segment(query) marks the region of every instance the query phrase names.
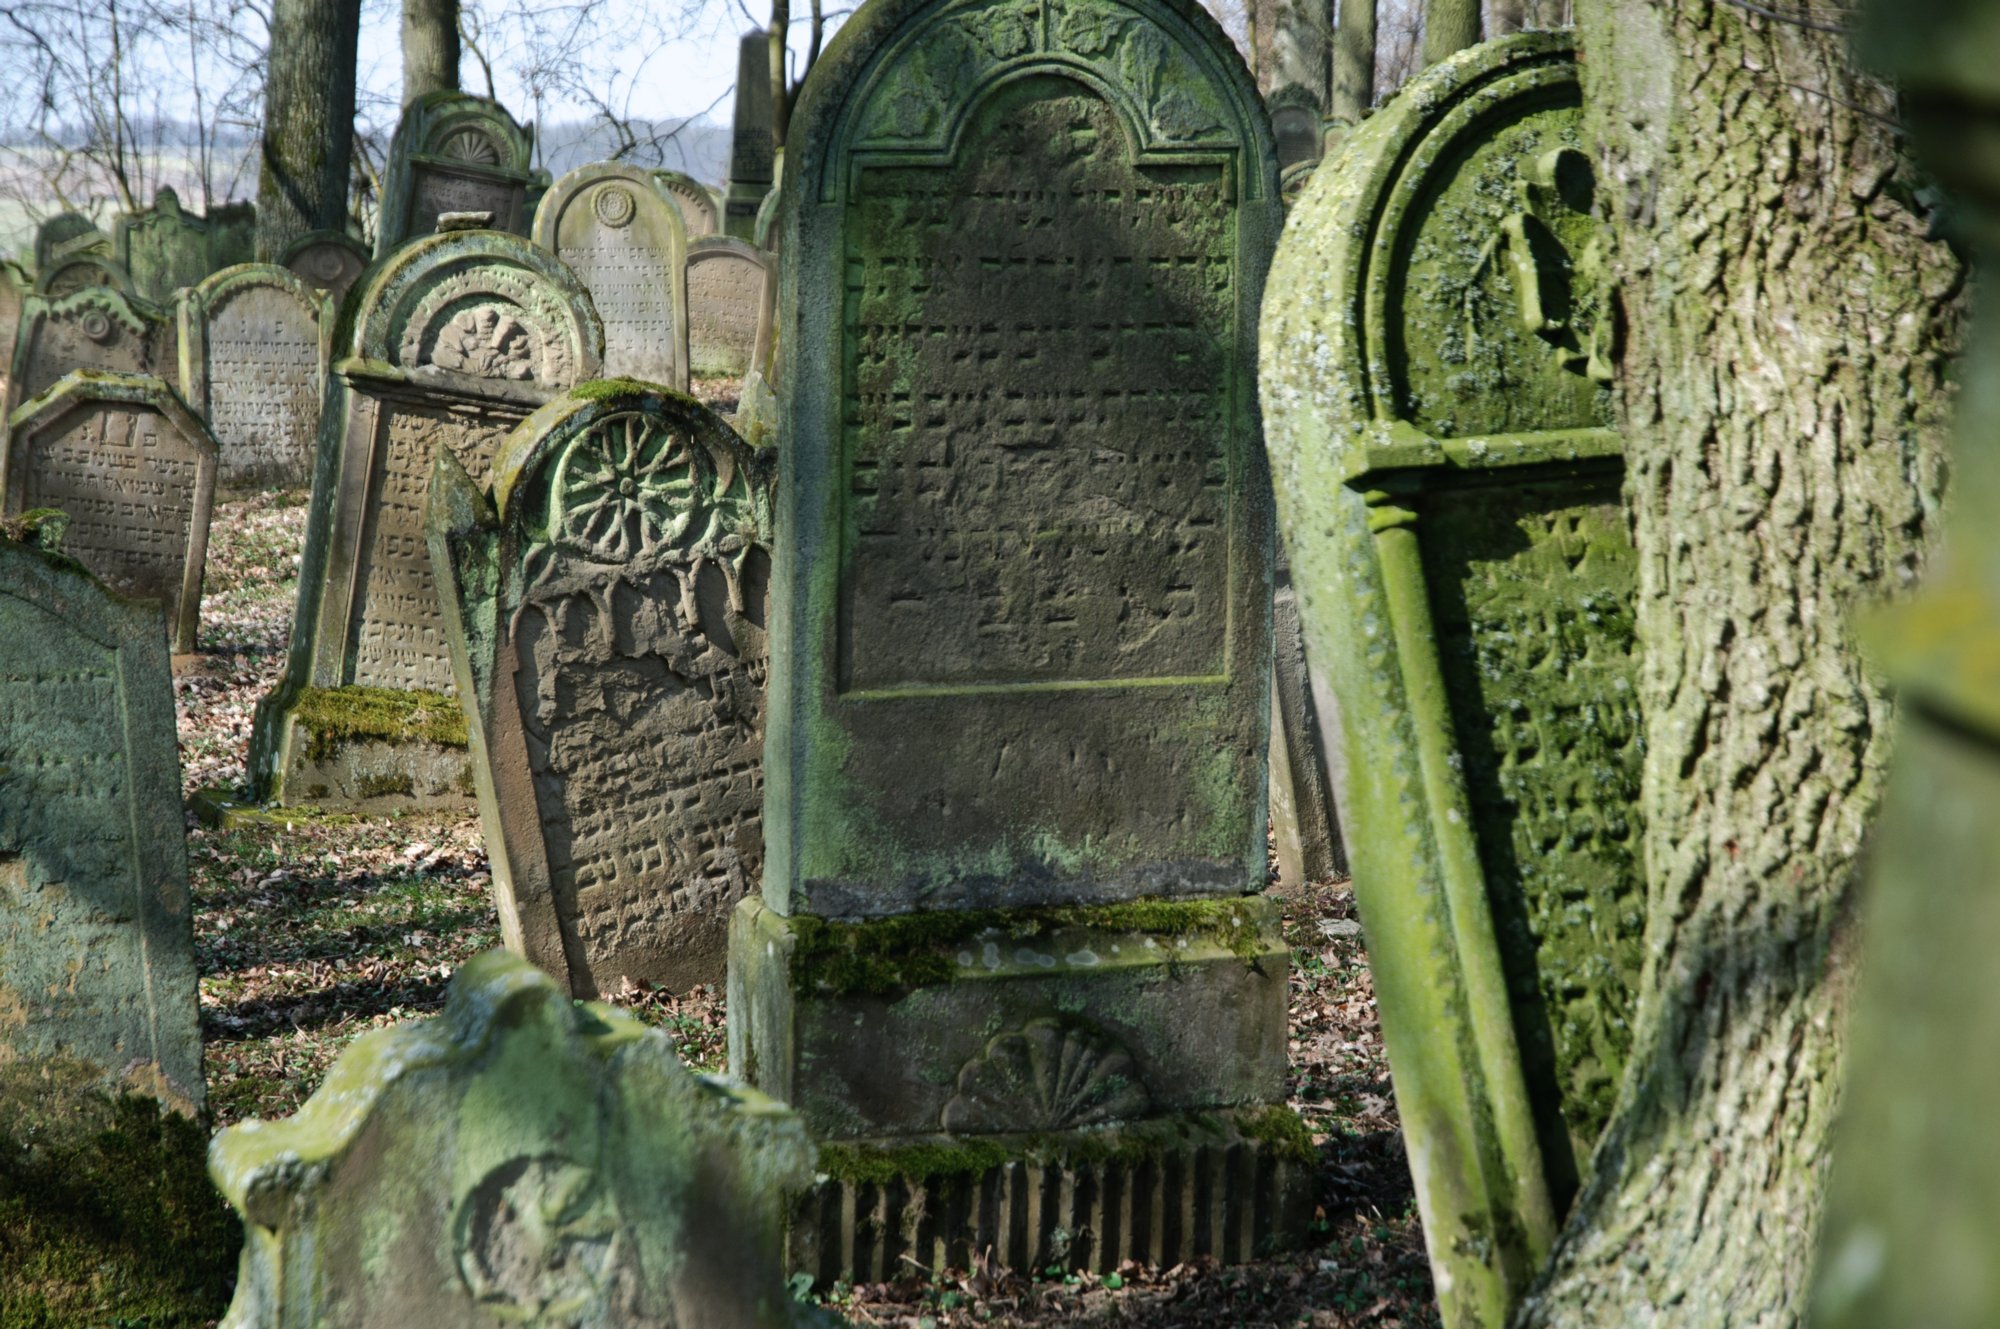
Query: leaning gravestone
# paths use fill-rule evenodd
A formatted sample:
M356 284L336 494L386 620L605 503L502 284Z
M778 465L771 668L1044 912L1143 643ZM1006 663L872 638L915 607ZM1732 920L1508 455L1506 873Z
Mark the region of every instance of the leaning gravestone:
M203 1079L173 689L159 607L114 596L70 559L0 534L0 1014L0 1083L28 1076L39 1082L148 1093L191 1114L203 1103ZM60 529L60 520L44 520L43 533Z
M762 876L762 755L770 528L769 475L723 421L692 398L613 380L541 408L504 443L492 477L497 516L449 453L441 453L430 501L431 559L440 576L459 687L471 726L485 832L507 942L582 997L617 991L626 979L678 990L723 980L729 912Z
M525 235L531 215L525 209L525 193L531 174L532 131L520 125L497 101L455 91L441 91L425 95L406 107L391 145L378 222L375 257L385 257L404 244L437 232L439 216L448 213L491 213L493 229Z
M681 172L662 169L651 171L657 189L674 204L681 214L686 237L689 241L720 232L720 210L714 193L704 185Z
M109 259L113 253L111 237L102 232L90 219L74 212L64 212L44 220L37 226L34 242L34 261L37 274L66 258L81 254L92 254Z
M1265 885L1265 777L1273 556L1269 489L1251 391L1252 323L1281 218L1267 118L1238 55L1207 12L1183 0L884 0L857 13L816 67L789 127L782 224L790 263L781 342L825 351L788 359L782 393L763 897L740 905L732 927L728 1002L732 1068L798 1110L810 1129L903 1177L893 1189L835 1165L795 1226L794 1257L818 1277L874 1277L906 1260L1113 1268L1122 1259L1243 1258L1302 1237L1309 1144L1284 1107L1287 953Z
M327 313L320 297L287 269L273 265L247 264L220 270L183 294L178 303L181 393L185 401L206 420L221 450L220 481L231 486L299 486L310 482L326 366Z
M742 377L754 367L762 371L768 364L777 277L774 257L735 237L709 236L689 245L686 273L690 358L694 375L701 377Z
M0 494L10 517L49 508L69 515L64 550L119 594L159 601L165 608L168 638L182 654L195 650L204 562L217 468L217 443L162 380L150 376L78 371L14 412L6 452L0 459Z
M358 278L369 262L368 252L360 242L340 231L313 231L302 235L287 248L281 258L281 264L326 297L332 310L337 312L348 290Z
M280 685L260 702L253 730L250 777L258 799L371 809L470 803L472 784L440 606L425 542L423 508L437 451L448 447L478 482L486 483L499 440L538 406L599 372L603 335L586 293L556 257L522 238L481 230L433 236L401 248L350 295L322 418L291 653Z
M157 192L152 208L139 214L119 216L114 229L115 258L131 277L133 291L138 298L165 305L178 290L195 285L212 271L210 229L205 220L189 215L182 208L176 191L164 185Z
M614 164L596 164L569 172L552 186L535 217L535 242L559 255L586 287L605 327L604 373L684 388L688 385L688 323L684 281L687 245L679 211L658 192L646 170Z
M1633 615L1636 567L1620 496L1623 462L1604 383L1613 327L1601 293L1591 170L1569 37L1537 32L1486 43L1437 65L1359 127L1297 205L1274 273L1263 325L1263 400L1280 506L1312 659L1326 673L1345 721L1348 847L1425 1229L1447 1325L1498 1325L1548 1248L1610 1109L1627 1053L1646 899L1638 863L1641 760Z
M48 390L67 374L82 369L171 377L176 360L174 323L148 303L134 301L113 287L90 286L56 298L36 293L23 298L19 338L15 347L6 405L10 414L29 399Z
M243 1219L247 1243L227 1324L233 1329L487 1329L495 1324L630 1329L707 1325L768 1329L820 1321L791 1298L781 1257L785 1198L812 1176L814 1148L797 1121L763 1096L688 1072L665 1035L606 1005L578 1005L544 975L506 952L488 952L454 975L441 1016L367 1034L341 1056L316 1094L288 1121L249 1121L221 1132L210 1150L210 1175Z
M728 235L747 241L753 240L756 220L765 196L774 184L775 146L770 71L770 38L763 30L753 30L740 38L738 70L734 105L730 170L724 203L724 229Z

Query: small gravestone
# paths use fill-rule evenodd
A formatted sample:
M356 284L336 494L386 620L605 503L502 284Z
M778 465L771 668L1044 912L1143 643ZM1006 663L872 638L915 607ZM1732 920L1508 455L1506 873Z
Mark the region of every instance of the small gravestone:
M520 125L498 102L453 90L426 94L406 107L392 143L383 186L375 255L383 258L404 244L437 232L440 215L456 212L488 212L493 229L524 235L531 216L524 204L531 171L532 132Z
M1322 108L1309 89L1299 84L1289 84L1275 91L1269 99L1269 108L1281 171L1302 163L1317 162L1322 154Z
M314 231L301 236L287 248L281 259L282 265L327 297L332 309L337 311L347 292L370 261L368 252L360 242L342 232L330 231Z
M742 377L754 367L762 370L768 363L774 309L776 274L773 257L734 237L709 236L690 244L686 268L690 356L694 375L701 377Z
M1622 442L1608 427L1611 336L1575 62L1568 34L1527 33L1472 48L1433 68L1356 129L1295 209L1274 273L1262 327L1264 419L1310 657L1338 700L1346 739L1348 848L1426 1235L1447 1323L1496 1323L1549 1246L1611 1108L1628 1052L1645 923L1634 609L1638 565L1621 500Z
M227 268L256 261L256 212L254 203L245 201L222 204L212 207L205 216L209 237L208 263L211 273Z
M130 274L134 295L157 304L167 304L178 290L193 286L214 270L211 264L211 239L207 222L184 212L176 192L169 186L160 187L151 210L118 218L113 235L116 260Z
M211 434L160 378L82 371L67 376L13 413L5 458L0 460L0 491L9 516L49 508L69 515L63 549L120 595L156 600L165 607L168 638L180 654L195 650L203 569L217 468L217 447Z
M782 326L783 370L763 892L737 908L729 962L730 1057L735 1072L791 1104L821 1137L884 1152L895 1190L834 1170L795 1225L794 1252L817 1277L870 1277L906 1258L937 1267L982 1250L1017 1267L1114 1268L1120 1259L1245 1258L1301 1238L1308 1208L1300 1124L1284 1108L1287 950L1265 884L1273 539L1249 338L1281 216L1268 118L1239 56L1205 10L1164 0L884 0L857 13L809 80L788 128ZM945 1177L936 1160L964 1153L994 1162Z
M583 997L617 991L626 980L677 989L722 981L729 910L756 886L762 871L762 756L770 532L769 475L723 421L693 399L613 380L540 409L507 440L493 478L497 515L449 454L442 454L430 501L432 565L440 571L460 686L474 734L486 838L509 943Z
M287 269L273 265L247 264L221 270L184 293L178 303L181 395L208 424L220 448L220 482L230 486L297 486L309 483L324 385L326 317L321 298Z
M665 1035L605 1005L577 1005L542 973L503 951L477 957L453 977L441 1016L366 1034L340 1057L315 1095L290 1120L246 1122L221 1132L210 1149L210 1175L243 1218L247 1242L228 1323L236 1329L382 1329L387 1325L475 1329L493 1325L625 1329L707 1325L767 1329L818 1321L790 1296L781 1255L786 1199L812 1176L815 1150L797 1121L763 1096L688 1072Z
M0 529L0 1083L17 1077L149 1094L191 1113L204 1099L173 687L159 607L115 596L70 559L8 538ZM42 521L43 532L60 528L60 521Z
M34 243L34 256L37 273L66 257L81 253L94 253L102 257L110 257L112 250L111 238L100 230L90 219L74 212L64 212L44 220L37 226Z
M605 374L687 388L689 324L683 284L687 245L679 211L657 191L647 171L614 163L581 167L554 183L534 221L535 242L561 256L589 292L605 328Z
M437 452L448 448L480 485L488 482L498 442L535 408L600 372L603 337L588 296L561 260L523 238L481 230L433 236L402 247L350 295L322 422L290 659L281 683L260 702L252 736L251 783L259 799L378 810L425 806L468 807L473 788L442 614L425 540L423 510Z
M85 369L167 377L173 374L176 360L174 323L152 305L130 299L112 286L89 286L58 298L35 293L23 298L19 338L15 348L7 405L10 413L73 371Z
M770 69L770 38L763 30L754 30L741 37L734 107L730 171L724 204L724 229L728 235L747 241L753 240L756 220L763 201L774 182L775 148Z
M720 232L720 212L715 195L708 187L681 172L662 169L651 171L657 189L680 211L686 236L689 241Z

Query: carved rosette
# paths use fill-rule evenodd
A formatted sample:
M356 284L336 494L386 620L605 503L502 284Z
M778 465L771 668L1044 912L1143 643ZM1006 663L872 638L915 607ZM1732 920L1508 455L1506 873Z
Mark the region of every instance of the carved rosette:
M941 1109L940 1126L953 1133L988 1134L1067 1130L1125 1120L1143 1115L1151 1101L1128 1053L1112 1039L1089 1026L1041 1019L992 1038L981 1053L959 1071L956 1095Z
M452 1228L459 1272L473 1298L508 1323L548 1327L603 1322L621 1278L617 1211L591 1169L557 1156L516 1157L489 1171L459 1204Z
M656 418L633 412L608 417L572 441L555 464L548 529L553 544L603 563L654 561L664 552L698 543L713 519L714 476L703 450Z

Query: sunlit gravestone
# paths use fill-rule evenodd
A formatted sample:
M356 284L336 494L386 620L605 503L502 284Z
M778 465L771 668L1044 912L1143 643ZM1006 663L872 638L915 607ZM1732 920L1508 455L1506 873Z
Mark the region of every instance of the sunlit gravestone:
M113 595L75 562L0 533L0 1084L13 1104L23 1090L57 1107L70 1094L98 1091L147 1093L190 1113L203 1102L203 1080L172 682L160 606ZM51 547L62 522L47 518L36 536Z
M555 182L538 209L534 227L535 242L559 255L589 292L605 328L604 373L687 389L689 378L689 327L684 275L688 247L679 210L659 192L647 171L615 163L580 167Z
M91 286L57 297L37 293L24 297L7 403L10 413L75 370L97 370L172 378L176 360L175 328L164 312L149 304L133 300L110 286Z
M1621 439L1606 427L1612 328L1601 293L1592 176L1568 37L1531 33L1475 47L1431 69L1358 129L1297 205L1274 269L1262 330L1262 397L1278 502L1311 657L1337 697L1346 740L1346 836L1424 1228L1446 1324L1498 1326L1547 1253L1612 1105L1628 1045L1644 923L1639 821L1640 743L1633 616L1637 566L1621 502Z
M369 262L369 252L358 240L338 231L312 231L300 236L289 245L280 259L280 263L312 287L326 296L333 311L337 312L348 290Z
M489 213L493 229L525 235L532 217L524 203L531 167L533 129L521 126L500 103L459 91L430 92L405 108L391 147L383 181L375 253L379 260L405 244L435 233L440 216L449 213Z
M646 384L600 380L537 411L508 437L495 464L491 505L450 453L440 453L428 516L432 554L443 588L460 695L466 701L484 828L506 943L584 997L617 990L627 981L680 989L723 980L729 911L761 877L771 475L721 419L693 399Z
M324 385L330 319L322 297L286 268L252 263L220 270L182 294L177 302L181 396L206 421L221 450L220 479L225 486L297 486L309 483Z
M734 237L710 236L691 243L685 270L692 372L699 377L742 377L753 368L763 371L768 365L777 276L775 258Z
M1287 952L1263 886L1272 549L1269 492L1253 401L1253 322L1279 217L1270 132L1240 59L1208 14L1190 2L901 3L863 9L818 64L789 126L782 225L790 272L779 338L790 349L783 374L763 897L740 905L731 932L729 1007L732 1069L793 1106L823 1142L825 1181L794 1216L793 1259L818 1278L881 1278L904 1263L1112 1268L1122 1259L1246 1258L1299 1237L1312 1149L1284 1102Z
M250 778L259 800L381 809L432 805L470 807L473 788L438 594L425 541L423 511L436 453L448 447L478 484L488 483L498 441L533 410L600 371L603 333L587 295L561 261L523 238L479 230L430 237L404 247L372 268L351 296L324 406L290 657L280 684L260 702L253 730Z
M719 204L713 192L706 186L682 172L665 169L651 171L657 189L681 212L686 238L691 241L700 237L719 233L721 229Z

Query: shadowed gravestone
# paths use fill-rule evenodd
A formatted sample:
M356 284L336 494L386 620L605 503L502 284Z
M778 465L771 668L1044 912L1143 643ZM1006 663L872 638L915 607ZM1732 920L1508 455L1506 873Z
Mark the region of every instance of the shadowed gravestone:
M508 437L494 469L494 512L453 456L441 452L430 501L431 561L442 579L459 687L471 727L482 814L506 942L582 996L617 990L623 979L680 989L722 980L729 909L757 886L762 866L763 745L771 476L720 418L688 397L614 379L546 405Z
M103 232L90 219L74 212L64 212L44 220L37 226L34 242L34 260L37 273L69 256L80 253L94 253L107 258L112 254L112 238Z
M635 167L598 163L576 169L554 184L537 211L534 228L535 242L559 255L589 292L605 328L604 373L687 389L689 324L684 281L687 245L679 211L658 191L648 173Z
M348 290L370 261L368 251L360 242L340 231L311 231L295 239L281 257L281 264L327 298L332 311L337 313Z
M175 190L163 185L157 192L153 206L145 212L119 216L113 235L117 260L131 277L132 289L138 298L165 305L178 290L193 286L216 269L211 250L211 228L204 219L185 213Z
M748 242L753 239L756 219L766 194L772 189L775 173L775 148L770 69L770 38L764 31L754 30L740 38L738 70L734 103L730 168L724 206L726 234Z
M660 168L651 172L657 187L680 211L687 239L691 241L700 237L720 233L720 208L712 190L684 173Z
M134 288L129 274L117 262L101 254L87 252L67 255L40 269L33 288L38 294L54 298L97 287L111 288L129 297L133 295Z
M1273 92L1268 101L1281 171L1302 163L1318 161L1322 154L1322 108L1310 89L1300 84L1289 84Z
M252 741L251 777L257 797L285 802L382 808L469 804L472 788L441 610L424 537L423 508L437 451L449 448L478 483L487 482L499 440L537 407L599 371L603 336L589 299L560 260L526 240L490 231L472 231L420 239L375 265L352 295L324 408L290 659L280 684L259 705Z
M328 315L322 298L290 271L274 265L246 264L220 270L181 295L178 306L181 395L208 424L221 451L220 478L224 485L298 486L309 483L325 376Z
M524 203L530 176L533 135L495 101L455 91L429 93L406 106L391 146L383 183L375 255L381 259L405 244L433 234L443 213L490 213L492 229L525 235L531 216Z
M686 281L691 363L695 376L743 377L753 368L764 370L768 364L777 275L774 257L735 237L707 236L689 246Z
M1562 34L1524 34L1473 48L1432 69L1358 129L1295 207L1264 313L1263 399L1279 504L1311 656L1331 684L1345 722L1348 845L1425 1231L1447 1324L1496 1324L1544 1256L1611 1106L1626 1055L1645 919L1639 844L1640 720L1633 688L1636 563L1621 502L1621 440L1607 428L1610 325L1598 288L1592 185L1571 48Z
M788 354L782 391L764 898L740 905L732 931L729 1002L732 1067L798 1109L810 1128L907 1179L871 1213L867 1175L836 1168L797 1220L794 1258L819 1277L878 1278L902 1260L964 1264L976 1248L1013 1267L1244 1256L1299 1235L1297 1122L1282 1110L1287 954L1263 886L1272 549L1269 491L1251 393L1251 325L1280 219L1269 127L1239 57L1205 11L1177 0L889 1L857 14L817 66L790 124L781 219L789 272L779 337Z

